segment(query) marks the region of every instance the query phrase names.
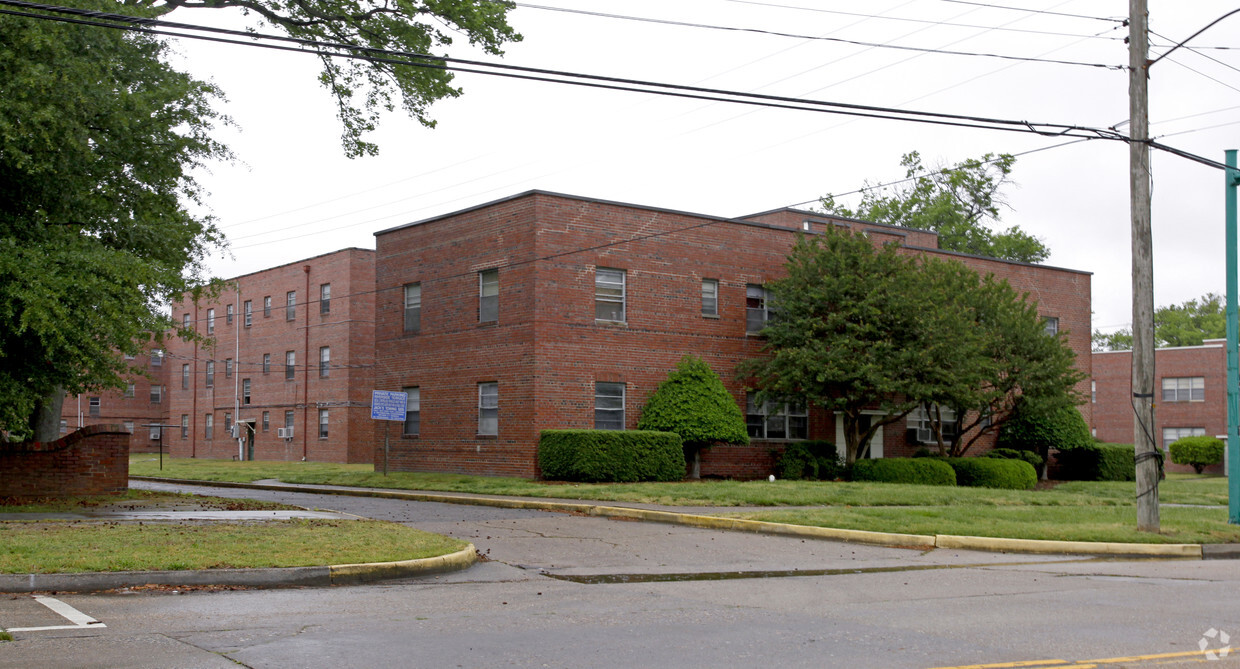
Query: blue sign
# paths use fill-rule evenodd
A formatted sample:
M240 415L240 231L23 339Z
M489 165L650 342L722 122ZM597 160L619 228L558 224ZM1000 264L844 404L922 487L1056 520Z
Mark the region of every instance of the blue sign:
M395 391L386 391L374 390L372 393L371 418L375 420L381 420L404 421L406 417L407 393Z

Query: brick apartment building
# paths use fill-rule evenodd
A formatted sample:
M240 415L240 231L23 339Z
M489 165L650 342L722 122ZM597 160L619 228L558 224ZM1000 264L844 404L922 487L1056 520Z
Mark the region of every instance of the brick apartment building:
M955 258L983 274L994 273L1036 300L1049 328L1065 330L1081 371L1090 374L1090 275L1084 272L963 255L939 250L935 233L783 209L731 219L533 191L450 214L376 233L375 388L409 392L406 421L392 441L388 464L392 469L535 476L538 432L551 428L635 427L646 399L685 353L699 355L715 369L746 413L753 442L749 447L715 447L702 454L703 476L765 477L786 442L807 438L843 442L834 415L790 406L754 406L733 374L738 360L758 354L760 340L753 335L767 317L764 283L783 275L784 263L798 233L815 233L830 225L843 225L917 252ZM887 426L870 447L873 457L910 455L918 446L916 419ZM382 436L376 433L376 465L382 464Z
M173 307L173 316L209 339L204 343L174 340L167 344L167 423L180 425L165 432L165 445L175 457L372 462L372 422L369 417L369 399L373 384L374 316L374 251L349 248L234 278L218 296L180 302ZM236 425L238 437L229 434Z
M1155 443L1165 450L1174 441L1185 436L1209 435L1225 438L1227 430L1226 339L1207 340L1200 346L1159 348L1155 352L1155 421L1153 432ZM1093 384L1091 428L1095 437L1105 442L1134 443L1134 424L1131 400L1131 351L1108 351L1092 353ZM1172 464L1168 458L1165 465L1168 471L1193 472L1190 466ZM1218 465L1205 470L1214 473L1223 473L1223 465Z
M144 372L128 375L125 390L109 390L66 396L61 412L60 431L62 435L90 425L107 424L120 424L131 434L129 447L131 452L152 452L158 450L160 433L158 429L143 426L162 423L168 407L165 355L160 348L148 348L145 354L125 358L125 363Z

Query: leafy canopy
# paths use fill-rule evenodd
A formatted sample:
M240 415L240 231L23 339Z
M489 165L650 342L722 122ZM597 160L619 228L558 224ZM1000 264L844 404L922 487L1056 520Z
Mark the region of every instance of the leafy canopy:
M1189 300L1181 304L1174 304L1158 308L1154 313L1155 345L1161 347L1199 346L1207 339L1220 339L1226 337L1225 298L1215 293L1206 293L1202 298ZM1092 338L1094 351L1132 350L1132 334L1130 328L1124 328L1111 333L1105 333L1095 330Z
M22 434L37 408L52 398L105 386L120 387L127 366L117 353L137 353L139 342L172 326L157 307L202 281L202 258L222 240L211 220L189 214L185 203L200 202L203 194L190 172L208 161L230 158L226 149L208 136L215 125L226 120L210 108L219 91L165 64L165 45L149 37L105 29L8 16L0 18L0 429ZM94 8L111 9L110 3L98 1Z
M862 220L938 232L940 249L1030 263L1042 262L1051 252L1040 240L1014 226L998 232L994 228L1000 221L1000 209L1006 205L1000 190L1012 182L1009 178L1015 159L1011 154L985 154L979 159L969 159L955 167L931 169L924 165L918 151L903 155L901 162L906 171L907 180L891 186L873 187L868 184L861 201L854 210L840 205L830 193L820 200L825 213Z

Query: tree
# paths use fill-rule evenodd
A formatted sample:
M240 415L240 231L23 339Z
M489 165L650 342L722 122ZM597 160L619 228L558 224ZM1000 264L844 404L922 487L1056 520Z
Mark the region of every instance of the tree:
M1009 154L985 154L979 159L968 159L956 167L931 169L923 165L918 151L902 156L901 164L906 170L907 179L899 186L867 187L858 206L853 210L838 204L832 194L821 198L821 206L826 213L850 218L938 232L940 248L963 253L1034 263L1046 260L1050 251L1040 240L1014 226L1000 232L990 226L1000 222L1000 208L1006 205L1000 191L1012 181L1008 177L1016 158Z
M208 136L214 125L225 120L209 106L219 91L164 64L165 45L149 37L98 28L0 16L0 361L0 429L14 436L32 435L41 440L56 438L63 394L119 385L128 369L120 353L138 353L138 342L172 326L157 310L169 298L202 283L202 258L221 238L209 219L191 216L184 204L200 201L202 194L190 171L208 160L228 158L227 150Z
M1225 301L1222 296L1212 293L1207 293L1199 299L1191 299L1181 304L1174 304L1158 308L1154 313L1155 345L1161 347L1198 346L1206 339L1218 339L1226 337L1225 316ZM1130 328L1124 328L1111 333L1094 332L1092 338L1094 351L1132 350L1132 336Z
M1066 452L1087 447L1093 443L1089 427L1079 410L1072 406L1038 403L1035 398L1021 398L1014 407L1012 416L999 432L996 446L1002 448L1035 451L1042 459L1044 464L1040 473L1041 478L1046 479L1046 466L1049 462L1049 452L1051 448Z
M959 365L940 371L946 378L926 401L925 407L940 454L953 457L964 456L983 435L997 431L1014 416L1018 401L1035 402L1046 412L1073 407L1082 400L1076 386L1085 376L1075 368L1075 355L1066 342L1067 331L1048 334L1035 302L1018 293L1006 282L989 275L979 279L975 273L955 269L960 276L955 287L949 287L948 298L965 305L959 314L964 320L964 327L976 337L958 340L961 344L953 361ZM955 424L950 431L945 429L943 408L951 409ZM933 274L945 272L939 265L954 264L930 261L925 267Z
M946 322L936 306L936 296L923 283L916 261L890 245L878 249L866 236L829 228L820 236L798 239L786 262L787 277L768 284L774 313L761 334L765 337L762 357L743 361L737 372L757 390L759 401L803 401L841 414L847 465L866 454L870 440L881 426L903 419L943 379L936 371L956 347L951 334L934 331ZM866 412L878 408L882 416Z
M691 478L700 478L700 452L716 443L749 444L749 439L744 418L737 404L717 374L701 359L690 355L684 357L649 398L637 426L641 430L654 430L677 433L681 437L688 458L692 463Z
M428 107L438 99L461 96L462 90L452 85L454 77L432 53L454 44L453 31L491 55L502 55L503 44L523 39L507 22L507 13L516 5L508 0L469 1L465 0L390 0L382 2L358 0L118 0L123 7L158 17L180 9L237 9L256 19L257 27L274 26L293 38L349 45L351 53L421 61L422 65L398 65L378 60L332 58L332 49L311 47L319 54L323 69L318 79L335 100L342 125L342 143L348 156L376 155L378 147L362 137L376 128L382 112L394 110L397 96L405 112L430 128L436 123L428 115Z

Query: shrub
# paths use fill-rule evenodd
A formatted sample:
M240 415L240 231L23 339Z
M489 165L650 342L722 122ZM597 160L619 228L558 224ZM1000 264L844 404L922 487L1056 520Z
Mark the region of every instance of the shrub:
M1037 470L1044 464L1044 460L1036 453L1032 451L1003 448L997 448L979 456L987 458L1023 460L1027 462Z
M941 459L927 458L883 458L858 460L852 467L852 480L863 481L936 485L956 485L956 475L952 467Z
M1172 443L1169 447L1172 463L1191 465L1199 475L1205 467L1223 462L1225 445L1222 440L1211 436L1191 436L1182 438Z
M1061 468L1059 476L1066 480L1108 481L1135 481L1135 459L1134 446L1127 444L1115 444L1103 443L1088 445L1084 447L1060 452L1058 458Z
M841 477L845 472L844 466L840 461L834 442L822 440L808 440L790 443L776 461L775 474L778 478L790 480L814 479L831 481Z
M671 432L679 434L693 464L692 478L699 478L700 451L716 443L749 444L749 439L744 416L736 401L728 391L720 378L706 362L688 354L657 388L647 401L637 425L638 429Z
M1067 451L1094 444L1088 425L1076 407L1068 406L1049 412L1043 412L1026 403L1020 403L1012 418L1001 426L996 446L1018 450L1028 450L1043 453L1049 448Z
M546 430L541 433L538 450L539 463L543 476L548 479L587 482L673 481L683 479L685 472L685 463L681 438L675 433L639 430L616 431L608 430Z
M961 486L1009 489L1031 489L1037 485L1037 472L1033 465L1022 459L1008 459L989 457L973 457L971 458L951 458L946 461L955 471L957 484Z

